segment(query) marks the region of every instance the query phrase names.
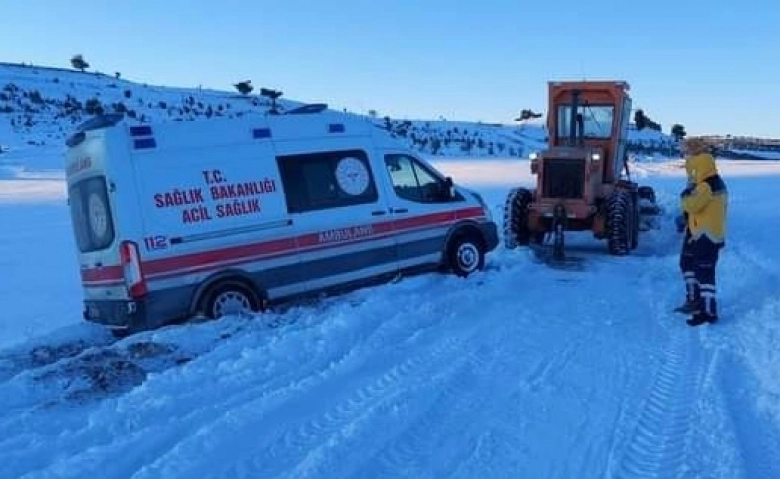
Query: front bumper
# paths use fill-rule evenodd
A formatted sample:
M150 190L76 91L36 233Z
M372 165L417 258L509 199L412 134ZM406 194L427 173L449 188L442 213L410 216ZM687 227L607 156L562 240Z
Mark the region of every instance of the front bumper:
M481 223L479 226L483 237L485 241L486 251L492 251L498 246L499 242L497 226L495 222L490 221L490 222Z

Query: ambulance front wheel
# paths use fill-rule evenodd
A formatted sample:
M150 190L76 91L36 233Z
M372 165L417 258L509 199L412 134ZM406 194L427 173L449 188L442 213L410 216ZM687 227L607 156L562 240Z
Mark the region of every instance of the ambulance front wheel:
M466 277L484 268L485 260L485 249L482 242L478 237L469 234L457 237L451 241L448 251L448 259L450 268L454 274L460 277Z
M258 311L261 307L261 302L256 292L250 287L238 282L225 282L216 285L205 295L204 310L205 315L212 319L217 319L223 316L232 315L246 314Z

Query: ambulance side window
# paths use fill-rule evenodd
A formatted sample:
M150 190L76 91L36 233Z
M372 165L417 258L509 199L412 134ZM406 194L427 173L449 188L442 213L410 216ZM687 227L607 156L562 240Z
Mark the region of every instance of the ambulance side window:
M339 151L279 156L277 158L289 212L294 213L378 202L378 192L366 153L360 150Z
M396 195L400 198L421 203L433 203L448 202L455 199L450 194L448 185L426 167L411 156L400 154L387 154L384 159L389 172Z

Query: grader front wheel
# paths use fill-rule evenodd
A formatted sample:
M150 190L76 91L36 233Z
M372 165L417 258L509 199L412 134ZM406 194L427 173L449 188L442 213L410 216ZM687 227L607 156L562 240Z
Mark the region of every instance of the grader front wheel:
M623 256L629 254L635 232L635 223L633 203L630 192L620 191L616 191L607 199L606 212L606 225L607 247L610 254L618 256Z

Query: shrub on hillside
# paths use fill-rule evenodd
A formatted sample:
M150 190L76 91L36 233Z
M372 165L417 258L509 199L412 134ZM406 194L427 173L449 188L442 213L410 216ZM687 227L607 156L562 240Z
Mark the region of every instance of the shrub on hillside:
M104 112L104 108L101 103L97 98L91 98L86 101L84 108L86 113L92 115L102 115Z
M88 62L86 62L81 54L76 54L71 59L71 64L74 68L79 70L83 72L90 66Z
M246 95L252 91L253 90L253 86L251 84L251 80L248 80L240 82L234 84L234 86L242 95Z
M673 125L671 130L671 134L675 139L678 143L681 139L685 137L687 133L686 133L683 125L679 124L674 124L676 125Z

